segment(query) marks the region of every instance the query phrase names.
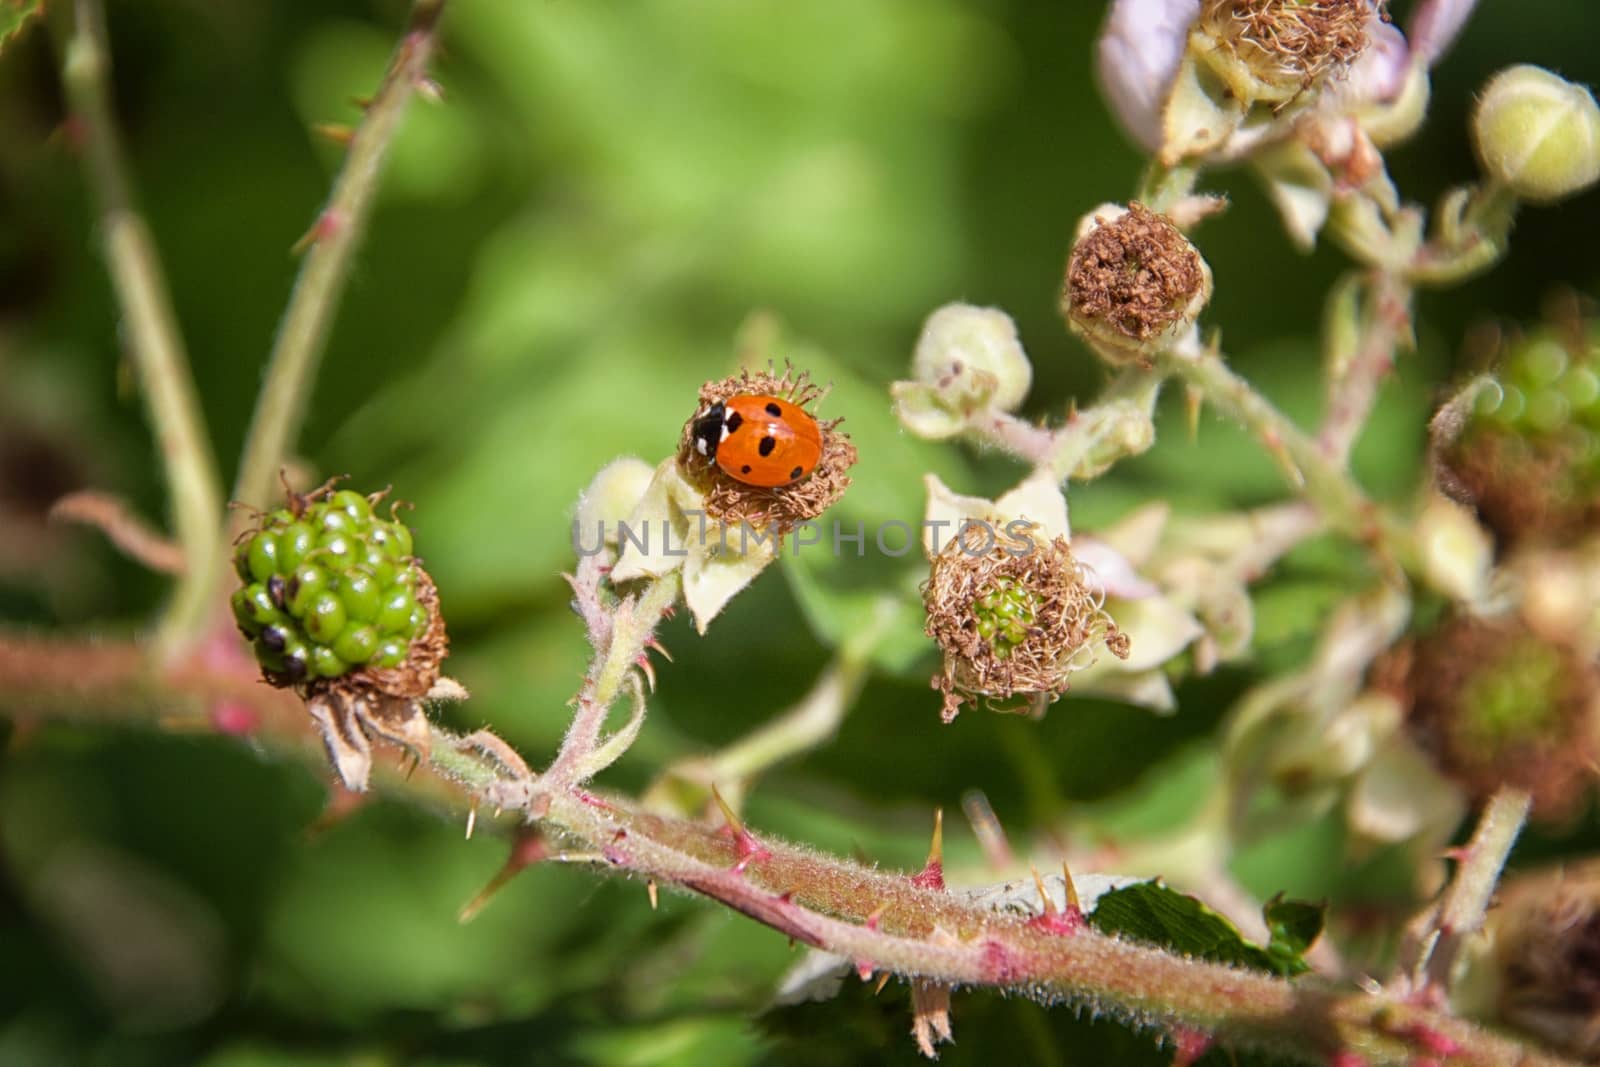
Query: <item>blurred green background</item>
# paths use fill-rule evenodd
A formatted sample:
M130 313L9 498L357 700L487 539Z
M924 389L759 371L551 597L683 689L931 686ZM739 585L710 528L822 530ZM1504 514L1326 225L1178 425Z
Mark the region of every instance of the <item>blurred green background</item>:
M567 609L569 509L594 470L617 455L665 456L702 380L728 372L741 322L765 309L787 323L788 353L835 388L823 411L843 415L862 453L857 484L836 512L847 523L919 518L925 469L965 492L996 492L1018 473L1008 462L909 440L891 419L884 387L903 371L923 316L957 298L1014 314L1037 371L1027 413L1044 416L1091 396L1102 375L1058 321L1054 296L1075 219L1101 201L1126 199L1142 166L1097 100L1089 70L1102 3L959 0L462 0L449 10L438 73L446 102L412 109L329 348L300 450L309 467L414 500L418 544L443 592L455 650L450 669L476 693L458 724L491 724L537 760L553 750L586 658L580 626ZM501 847L399 806L374 803L323 835L307 834L325 799L320 777L221 740L53 727L12 748L0 770L0 1064L383 1064L848 1062L914 1058L904 986L756 1018L794 954L779 936L701 902L669 897L651 914L640 887L561 867L529 871L466 928L454 915L502 861ZM220 461L231 471L296 262L288 249L311 222L340 156L311 127L356 121L406 17L400 2L151 0L109 4L117 102L143 202L162 250ZM48 503L82 485L124 493L147 516L165 513L155 450L119 348L118 321L60 100L49 37L37 28L0 58L0 613L7 625L125 632L160 606L164 586L83 532L44 524ZM1172 823L1206 783L1208 736L1251 674L1237 669L1183 686L1174 718L1071 697L1041 723L973 714L940 728L925 648L885 656L836 742L770 776L750 801L757 826L897 867L920 864L931 810L981 787L1018 844L1100 804L1143 829ZM856 590L905 584L911 564L871 558L761 577L700 640L679 619L645 736L605 784L641 787L667 762L734 739L803 694L840 635L808 624L795 583ZM1379 494L1401 498L1413 483L1428 405L1475 322L1532 318L1555 283L1595 291L1600 196L1523 216L1509 261L1471 286L1420 300L1420 339L1357 455L1360 473ZM1336 250L1297 255L1246 175L1209 178L1235 205L1198 234L1218 283L1210 313L1240 367L1297 415L1315 415L1321 296L1345 263ZM1437 74L1430 126L1390 161L1404 192L1425 202L1476 172L1463 127L1475 87L1509 61L1535 61L1582 81L1600 81L1589 12L1568 0L1486 5ZM1191 445L1173 409L1157 450L1072 496L1076 523L1093 526L1155 496L1209 509L1277 499L1275 468L1211 416ZM1017 1000L961 995L947 1062L977 1062L1002 1039L1036 1063L1165 1062L1150 1039ZM1253 891L1333 895L1353 912L1405 905L1381 858L1348 869L1331 822L1241 856L1236 871ZM1291 559L1260 607L1268 662L1293 662L1348 574L1346 557L1323 549ZM951 853L981 879L971 835L951 820Z

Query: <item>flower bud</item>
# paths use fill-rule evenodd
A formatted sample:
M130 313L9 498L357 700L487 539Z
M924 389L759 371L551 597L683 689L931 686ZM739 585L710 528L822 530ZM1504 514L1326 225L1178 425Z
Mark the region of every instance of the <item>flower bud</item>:
M1192 244L1169 219L1134 202L1127 209L1107 204L1083 218L1067 267L1060 306L1070 328L1084 338L1102 357L1113 363L1145 362L1179 338L1196 320L1212 293L1212 272Z
M578 536L585 539L592 538L614 546L617 542L619 526L630 516L645 494L656 471L644 460L630 456L617 459L599 471L580 497L575 518Z
M1014 410L1026 395L1031 383L1031 366L1019 341L1014 321L1003 311L957 303L937 310L926 320L911 361L914 381L896 383L892 390L898 417L913 433L933 440L961 433L969 414L983 409Z
M1533 65L1516 65L1495 75L1486 87L1473 118L1473 134L1479 157L1486 173L1524 200L1548 203L1570 196L1600 181L1600 110L1589 90Z

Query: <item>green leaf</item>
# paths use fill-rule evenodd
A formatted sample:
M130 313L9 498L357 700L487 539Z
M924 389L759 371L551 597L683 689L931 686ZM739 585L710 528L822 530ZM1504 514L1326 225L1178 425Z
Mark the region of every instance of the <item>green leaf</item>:
M1266 950L1267 954L1280 964L1281 973L1292 975L1302 973L1309 968L1303 957L1323 931L1327 901L1314 903L1302 900L1288 899L1281 892L1263 907L1263 916L1270 934L1270 940Z
M1275 900L1267 906L1273 941L1264 949L1247 941L1232 922L1194 898L1153 880L1102 894L1088 920L1098 931L1158 945L1189 956L1293 977L1309 969L1301 955L1321 930L1321 906Z
M42 14L44 7L44 0L0 0L0 53L25 29L29 22Z

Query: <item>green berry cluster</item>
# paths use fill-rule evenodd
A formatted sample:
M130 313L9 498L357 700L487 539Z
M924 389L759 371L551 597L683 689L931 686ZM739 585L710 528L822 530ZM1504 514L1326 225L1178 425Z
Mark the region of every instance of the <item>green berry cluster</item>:
M1508 347L1497 375L1499 387L1480 392L1465 430L1444 459L1477 504L1482 515L1499 536L1513 542L1527 538L1563 540L1590 527L1600 493L1600 334L1590 332L1581 340L1569 339L1570 331L1540 330Z
M1035 617L1036 597L1011 577L1001 577L973 603L978 635L989 645L997 659L1004 660L1026 639Z
M243 584L232 596L231 606L241 631L253 641L256 656L270 679L286 684L339 677L362 667L394 668L406 661L411 643L429 626L428 609L418 601L419 569L412 558L412 535L404 524L375 517L369 498L345 489L319 497L297 498L293 506L264 514L260 527L237 547L235 565Z
M1600 471L1600 344L1591 343L1587 349L1574 354L1567 343L1548 333L1539 333L1512 348L1507 354L1498 376L1501 388L1480 393L1474 413L1474 421L1479 427L1507 430L1529 439L1563 434L1572 437L1583 453L1581 458L1590 469Z

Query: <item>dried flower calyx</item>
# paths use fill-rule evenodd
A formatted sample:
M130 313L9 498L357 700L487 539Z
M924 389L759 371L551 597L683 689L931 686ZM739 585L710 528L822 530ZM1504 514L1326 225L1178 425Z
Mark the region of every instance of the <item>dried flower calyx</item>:
M1493 969L1494 1014L1501 1023L1535 1034L1558 1049L1591 1063L1600 1057L1600 863L1590 860L1549 871L1542 871L1511 878L1501 887L1495 909L1489 915L1492 951L1488 960Z
M1094 648L1101 643L1125 659L1129 643L1101 608L1100 598L1075 560L1065 537L1041 538L1035 525L1017 520L1001 528L981 521L964 524L933 560L929 579L923 587L927 631L944 653L944 668L933 684L944 694L943 719L953 720L964 700L981 697L993 704L1024 698L1035 711L1067 691L1070 674L1092 663Z
M1203 0L1194 35L1201 56L1237 97L1247 103L1285 104L1328 78L1343 74L1368 46L1368 22L1382 16L1383 5L1369 0Z
M437 687L448 643L436 588L412 551L412 534L402 522L377 516L373 509L385 494L364 495L327 484L308 494L291 493L288 506L260 515L257 527L243 535L234 554L241 585L230 601L239 630L250 640L266 682L296 690L321 726L334 762L349 787L363 788L370 768L369 732L425 752L429 733L419 702Z
M1148 360L1192 325L1210 297L1212 282L1210 269L1183 233L1168 218L1135 202L1125 209L1108 205L1083 219L1066 271L1060 305L1070 327L1106 357L1115 361Z
M1570 814L1586 793L1600 749L1600 669L1567 646L1544 638L1512 619L1494 620L1451 618L1379 668L1382 687L1396 691L1409 710L1406 729L1444 772L1474 798L1486 798L1502 785L1513 785L1532 793L1535 817L1559 819Z
M704 413L715 405L726 404L737 396L777 397L782 418L782 403L792 404L804 418L815 419L808 410L826 391L809 380L808 374L787 368L783 372L742 370L738 375L705 384L699 392L700 407L683 428L676 459L686 481L703 495L706 518L712 523L727 527L746 525L756 529L775 528L780 534L816 517L840 498L851 483L848 470L859 458L847 435L837 429L840 419L815 420L821 446L813 467L789 484L761 487L735 477L707 458L702 445Z

